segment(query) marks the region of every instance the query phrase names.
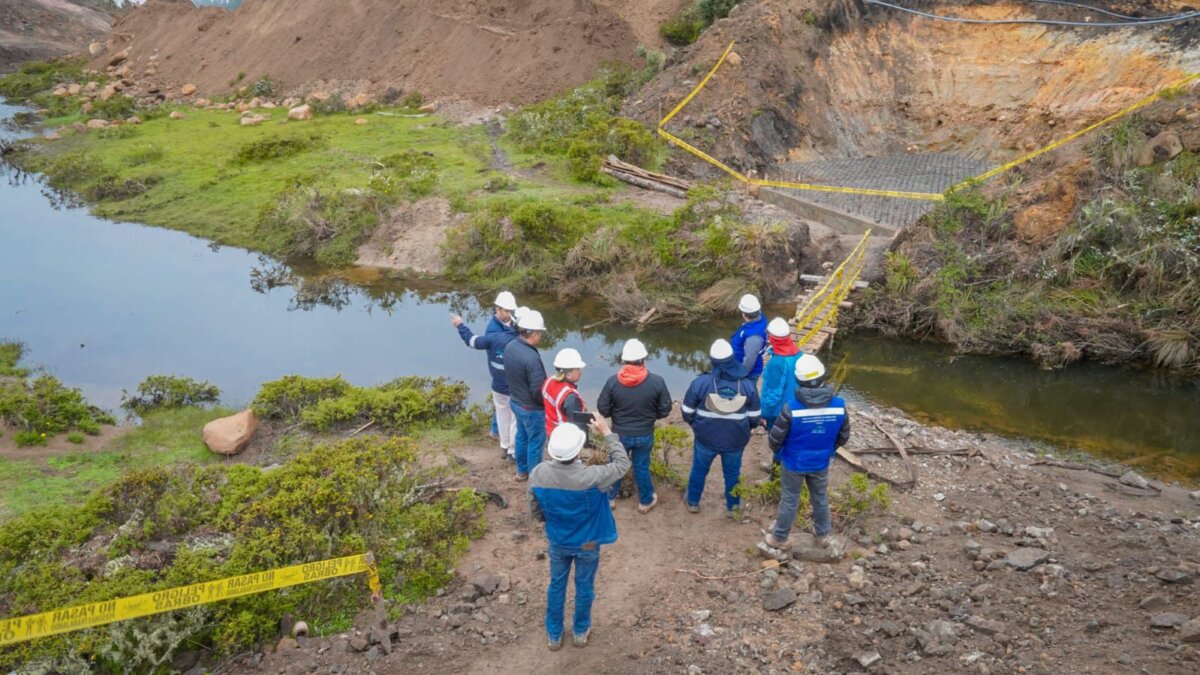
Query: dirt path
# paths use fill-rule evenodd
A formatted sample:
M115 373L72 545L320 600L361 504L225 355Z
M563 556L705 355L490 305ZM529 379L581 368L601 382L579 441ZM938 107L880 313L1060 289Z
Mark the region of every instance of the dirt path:
M489 531L459 563L456 580L439 596L413 607L394 624L391 654L365 640L366 630L300 642L225 663L219 672L321 673L541 673L912 672L955 673L1128 672L1181 673L1197 671L1200 624L1195 578L1200 575L1200 494L1153 482L1141 491L1099 474L1044 465L1029 447L994 437L921 426L896 412L864 406L853 411L857 424L851 448L884 447L890 442L868 420L875 420L908 447L975 450L972 456L914 455L920 478L915 490L893 491L890 510L858 523L834 519L847 541L847 556L831 564L794 560L768 571L754 547L774 508L750 506L744 522L727 520L719 501L719 471L710 474L700 515L685 512L678 489L659 485L660 506L646 517L636 513L633 500L621 500L616 514L621 540L603 550L591 642L585 649L546 650L543 620L547 565L541 533L524 518L524 485L513 481L497 450L483 445L453 449L468 471L461 483L497 489L510 501L507 509L488 506ZM764 438L754 437L742 473L752 481L763 476ZM867 456L869 466L896 479L904 475L899 462L888 456ZM839 461L830 475L833 489L844 487L851 472ZM681 569L727 579L702 579Z

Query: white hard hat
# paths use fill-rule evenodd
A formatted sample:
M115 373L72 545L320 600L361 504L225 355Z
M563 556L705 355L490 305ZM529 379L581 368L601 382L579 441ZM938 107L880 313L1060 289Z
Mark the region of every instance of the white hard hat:
M721 360L733 357L733 350L731 344L727 341L723 339L717 339L712 345L710 349L710 357L717 360Z
M761 311L761 305L758 298L752 294L746 294L741 297L738 306L739 311L745 314L753 314Z
M770 321L767 327L767 331L769 335L777 337L787 337L790 333L790 328L789 324L784 318L776 317Z
M807 382L819 379L825 375L825 367L819 358L812 354L804 353L797 359L794 370L794 375L799 382Z
M521 306L513 311L513 316L515 320L519 321L520 316L530 311L530 308L526 306Z
M586 433L573 423L564 423L554 428L549 437L547 444L547 452L552 459L560 461L569 461L577 457L586 442Z
M494 304L495 306L505 310L514 311L518 309L518 307L514 295L508 291L501 291L496 297Z
M630 339L624 342L621 354L621 360L624 362L634 362L643 360L649 355L643 343L637 339Z
M582 359L580 354L575 348L564 348L557 353L553 362L553 366L558 369L568 370L573 369L580 369L587 366Z
M544 331L546 327L541 313L536 310L521 308L518 322L518 328L523 330L536 331Z

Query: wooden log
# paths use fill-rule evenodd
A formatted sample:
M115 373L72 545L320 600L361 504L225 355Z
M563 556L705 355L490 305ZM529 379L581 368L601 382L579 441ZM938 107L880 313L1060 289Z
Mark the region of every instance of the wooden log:
M653 180L640 177L618 170L607 167L602 167L601 171L624 182L649 190L662 192L681 199L686 199L686 190L661 183Z
M801 282L812 284L823 284L827 279L828 277L808 274L801 274L799 277ZM869 282L857 280L854 283L854 289L865 289L869 287Z
M871 419L872 424L884 434L896 449L904 462L908 473L910 486L915 486L917 482L917 473L915 465L907 453L903 445L891 434L880 425L873 419Z

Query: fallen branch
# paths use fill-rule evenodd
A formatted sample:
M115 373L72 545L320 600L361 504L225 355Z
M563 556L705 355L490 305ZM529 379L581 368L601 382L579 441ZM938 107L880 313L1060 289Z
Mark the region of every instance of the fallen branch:
M899 482L866 466L858 457L844 448L839 448L836 452L837 456L849 464L855 469L865 474L871 479L886 483L901 490L906 490L912 487L911 484Z
M703 580L722 581L752 576L766 571L770 569L778 569L781 565L780 561L770 560L767 565L758 570L734 575L724 576L709 576L701 573L697 570L687 569L679 569L673 570L677 573L689 573Z
M974 448L967 448L945 449L922 447L910 447L906 449L909 454L920 455L961 456L973 456L980 453ZM872 448L863 448L849 449L849 452L859 455L869 455L873 454L884 455L891 455L900 454L898 450L894 447L876 447Z
M370 420L365 424L347 434L347 438L353 437L363 431L375 424L375 420Z
M1030 465L1046 465L1065 469L1087 471L1113 478L1118 478L1124 473L1116 470L1093 467L1083 464L1048 458L1042 458L1032 461Z
M905 465L907 471L909 475L909 487L915 486L917 482L917 471L915 465L907 453L903 445L891 434L878 423L874 419L870 419L871 423L882 433L886 436L898 452Z

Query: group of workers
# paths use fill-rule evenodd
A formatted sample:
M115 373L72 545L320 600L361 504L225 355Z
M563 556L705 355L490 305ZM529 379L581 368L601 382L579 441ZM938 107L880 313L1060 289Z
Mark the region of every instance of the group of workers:
M588 642L600 547L617 541L614 516L621 482L632 466L640 514L647 514L659 503L650 472L655 423L669 415L673 404L664 379L646 369L647 347L637 338L623 342L620 369L606 380L597 400L596 414L588 409L577 387L586 364L578 350L568 347L557 352L548 376L538 349L547 328L541 312L517 305L514 295L506 290L497 295L493 315L482 335L474 334L457 315L450 319L467 346L486 351L495 413L492 430L500 444L502 457L515 463L515 480L528 482L529 511L545 525L550 567L545 623L550 651L562 648L566 589L572 566L575 571L575 607L572 629L573 645L583 648ZM780 317L767 322L758 298L747 293L737 304L744 322L730 338L713 341L709 353L712 368L693 380L680 404L683 421L693 430L693 457L684 500L687 511L697 514L711 464L720 457L724 482L725 508L732 518L741 520L738 486L743 455L755 427L765 426L782 487L779 510L763 541L775 548L786 546L798 511L802 488L807 485L813 512L813 534L823 546L832 528L827 493L829 464L834 454L849 438L850 426L845 403L826 382L826 370L818 357L801 352L792 338L790 324ZM608 461L592 465L579 461L590 429L602 437Z

